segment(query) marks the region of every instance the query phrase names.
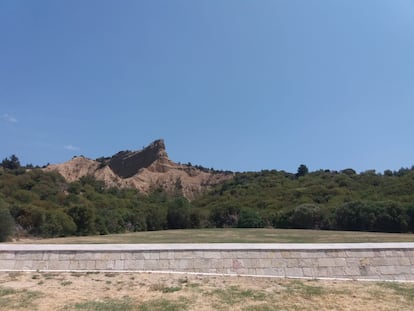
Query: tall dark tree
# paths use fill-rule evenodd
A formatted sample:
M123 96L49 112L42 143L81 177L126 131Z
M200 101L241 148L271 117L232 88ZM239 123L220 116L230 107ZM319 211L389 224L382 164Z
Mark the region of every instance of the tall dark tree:
M1 162L1 166L6 169L15 170L13 169L18 169L21 167L20 162L17 156L13 154L13 155L10 156L10 158L6 158Z
M309 171L306 165L302 164L298 167L298 169L296 175L295 175L297 178L300 177L307 175L309 172Z
M9 238L14 232L15 225L13 217L12 217L8 208L8 206L0 197L0 242L3 242L8 240Z
M185 198L181 197L182 198L177 198L169 204L168 208L167 217L168 228L173 229L182 229L191 227L190 210L190 204Z

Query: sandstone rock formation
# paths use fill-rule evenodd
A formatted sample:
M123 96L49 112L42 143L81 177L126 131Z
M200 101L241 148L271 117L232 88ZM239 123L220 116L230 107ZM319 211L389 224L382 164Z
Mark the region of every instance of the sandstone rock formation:
M69 183L78 180L82 177L88 175L94 176L96 179L104 181L108 187L134 188L144 193L160 188L172 194L181 194L191 200L214 185L233 177L233 174L228 172L217 172L212 170L175 163L169 159L165 147L164 141L161 139L155 141L145 148L138 151L121 151L111 157L94 160L88 159L82 156L76 157L69 161L61 164L48 165L45 169L47 171L58 171Z

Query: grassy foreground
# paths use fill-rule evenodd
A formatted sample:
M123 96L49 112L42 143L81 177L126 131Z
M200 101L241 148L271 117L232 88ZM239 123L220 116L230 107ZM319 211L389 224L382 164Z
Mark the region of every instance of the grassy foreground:
M51 310L72 311L88 310L93 311L170 311L195 310L200 311L223 310L267 311L274 310L364 310L411 310L414 303L414 283L394 283L374 282L298 280L270 278L257 278L191 275L135 273L12 273L0 272L0 309L5 311L18 310L28 310L47 311Z
M118 244L127 243L230 243L351 243L374 242L414 242L414 234L403 234L385 233L363 232L339 231L307 230L285 229L241 229L231 228L229 229L197 229L175 230L153 231L128 233L124 234L116 234L101 236L71 237L33 240L21 239L17 243L50 243L54 244L95 243L101 244L110 243Z

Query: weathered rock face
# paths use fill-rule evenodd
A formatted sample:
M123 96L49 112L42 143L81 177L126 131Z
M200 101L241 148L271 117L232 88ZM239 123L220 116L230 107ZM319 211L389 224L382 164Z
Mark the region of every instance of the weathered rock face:
M170 193L179 194L183 195L189 199L193 199L210 188L210 187L233 177L233 173L225 173L213 171L175 163L169 159L165 147L164 141L160 139L155 141L145 148L139 151L122 151L109 158L102 158L97 161L81 157L76 157L69 161L61 164L50 165L44 169L47 171L58 171L67 181L72 182L77 180L86 175L93 175L96 179L104 181L108 187L134 188L144 193L148 193L152 190L160 188Z
M163 140L156 140L151 144L147 147L140 151L122 151L116 154L110 159L108 164L109 166L115 174L122 178L128 178L133 176L137 174L139 170L148 167L157 160L165 159L169 160L167 154L165 150L165 145Z

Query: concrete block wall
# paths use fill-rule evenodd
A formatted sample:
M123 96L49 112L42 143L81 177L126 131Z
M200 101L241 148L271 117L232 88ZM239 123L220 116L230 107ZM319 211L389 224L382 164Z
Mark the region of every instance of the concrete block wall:
M134 244L100 245L96 244L80 245L42 245L0 244L0 271L153 271L244 275L307 278L322 278L414 281L414 243L363 243L359 244Z

